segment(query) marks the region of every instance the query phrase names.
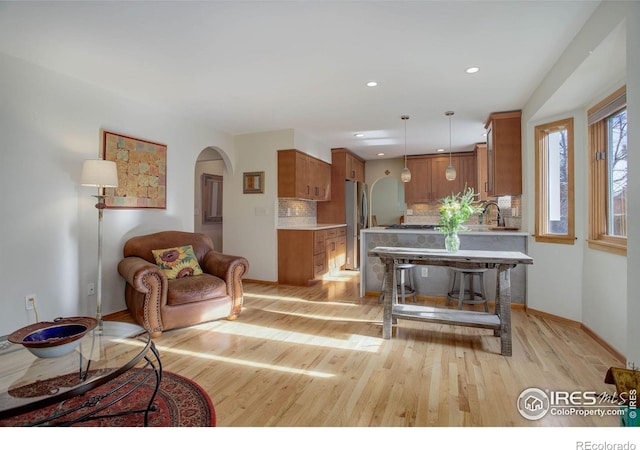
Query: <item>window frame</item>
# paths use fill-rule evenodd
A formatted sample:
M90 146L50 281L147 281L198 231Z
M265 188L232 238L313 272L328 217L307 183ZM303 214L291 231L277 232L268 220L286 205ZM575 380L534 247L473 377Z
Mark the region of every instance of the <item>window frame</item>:
M552 122L536 126L534 130L535 142L535 231L534 235L536 242L574 245L576 239L575 232L574 151L574 117L570 117ZM547 229L548 221L548 156L547 139L548 135L561 130L567 130L567 185L567 234L549 233Z
M627 108L626 101L626 86L623 86L603 100L588 110L588 116L591 117L599 113L600 119L588 125L588 147L590 162L589 169L589 236L587 240L589 248L625 256L627 252L627 237L607 235L608 220L609 168L607 121L610 117ZM608 109L608 113L603 116L600 112ZM604 150L604 159L601 157Z

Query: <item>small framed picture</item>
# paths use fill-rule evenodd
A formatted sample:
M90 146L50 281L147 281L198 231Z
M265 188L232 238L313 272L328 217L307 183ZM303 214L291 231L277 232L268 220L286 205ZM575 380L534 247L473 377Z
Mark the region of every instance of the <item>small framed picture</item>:
M260 193L264 193L264 172L245 172L243 175L243 193L246 194Z

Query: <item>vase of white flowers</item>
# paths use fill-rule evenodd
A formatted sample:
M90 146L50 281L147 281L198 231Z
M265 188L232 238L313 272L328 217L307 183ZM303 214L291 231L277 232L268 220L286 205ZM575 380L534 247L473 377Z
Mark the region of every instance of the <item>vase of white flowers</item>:
M467 228L462 225L465 222L474 214L478 214L482 211L479 202L475 199L477 195L471 187L460 193L450 195L440 200L441 204L439 208L440 216L437 229L445 235L445 248L450 252L457 252L459 249L460 241L458 233L462 231L467 231Z

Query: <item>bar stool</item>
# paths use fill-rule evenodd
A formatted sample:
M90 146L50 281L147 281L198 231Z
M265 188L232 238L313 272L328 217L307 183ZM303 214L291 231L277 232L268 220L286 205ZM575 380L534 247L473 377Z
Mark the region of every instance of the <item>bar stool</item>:
M488 269L473 269L451 268L452 274L452 278L450 287L445 304L448 306L451 300L456 300L458 303L458 309L461 310L463 304L483 304L485 312L488 312L488 304L485 291L484 280L484 274ZM474 289L474 278L478 279L480 291L479 292ZM458 275L460 276L459 286L456 290L456 283L458 279ZM469 286L467 289L467 279L469 282Z
M416 293L413 276L413 272L414 264L404 263L395 265L397 285L397 299L403 303L405 303L405 299L409 297L413 297L413 302L417 303ZM386 287L385 283L387 278L383 278L382 286L380 291L378 303L382 303Z

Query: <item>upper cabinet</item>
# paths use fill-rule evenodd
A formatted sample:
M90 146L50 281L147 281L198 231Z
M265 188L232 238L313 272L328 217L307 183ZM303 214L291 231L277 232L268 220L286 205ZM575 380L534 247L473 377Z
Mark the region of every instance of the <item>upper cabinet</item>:
M487 132L487 196L512 195L522 195L521 128L521 111L494 113L490 115L485 125Z
M476 156L477 180L477 192L479 195L479 200L485 201L488 197L488 176L487 147L486 143L478 143L475 148Z
M347 148L334 148L332 151L331 176L331 201L317 204L317 223L341 224L346 222L345 195L345 181L348 180L364 182L365 178L365 161L349 151Z
M320 201L330 201L331 168L330 164L294 149L278 151L278 197L283 198L297 198Z
M467 187L471 187L477 191L476 157L475 152L465 152L451 154L451 163L456 170L456 179L452 181L446 180L445 173L450 161L449 155L420 155L407 157L407 166L411 173L411 182L404 183L405 191L405 202L410 203L434 203L446 196L461 192Z
M365 162L354 155L347 152L342 153L345 159L345 179L347 180L365 182Z

